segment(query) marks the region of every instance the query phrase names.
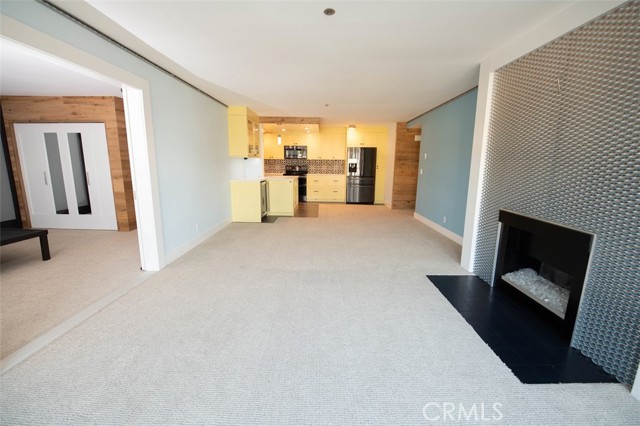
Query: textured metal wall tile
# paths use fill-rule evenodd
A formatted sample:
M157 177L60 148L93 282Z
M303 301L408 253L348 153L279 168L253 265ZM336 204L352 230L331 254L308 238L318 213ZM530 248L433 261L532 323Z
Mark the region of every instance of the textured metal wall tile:
M574 345L623 382L633 383L640 356L640 2L633 1L498 70L495 75L493 101L490 119L474 272L487 281L491 280L498 224L498 210L504 208L585 230L597 234L595 249L574 336Z

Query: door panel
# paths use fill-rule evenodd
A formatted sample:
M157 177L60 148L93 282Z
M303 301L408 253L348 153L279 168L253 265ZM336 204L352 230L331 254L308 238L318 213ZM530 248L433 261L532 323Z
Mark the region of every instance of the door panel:
M117 229L117 224L111 179L105 128L103 123L53 123L49 124L14 124L17 139L32 225L36 227L78 229Z

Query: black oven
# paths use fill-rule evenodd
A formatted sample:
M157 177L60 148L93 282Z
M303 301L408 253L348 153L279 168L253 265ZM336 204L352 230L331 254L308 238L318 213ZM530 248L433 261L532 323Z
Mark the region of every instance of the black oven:
M298 188L299 202L307 202L307 182L308 166L304 165L302 166L298 166L286 165L284 175L293 176L298 176Z
M284 159L307 159L307 146L284 146Z

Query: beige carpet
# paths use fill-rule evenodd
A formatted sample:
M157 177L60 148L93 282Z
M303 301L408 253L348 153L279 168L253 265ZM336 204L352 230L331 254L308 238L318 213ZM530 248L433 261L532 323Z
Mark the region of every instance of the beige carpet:
M458 263L460 248L414 220L408 212L392 212L381 206L320 205L319 218L279 218L274 224L232 224L3 376L0 383L0 409L3 424L126 425L382 425L477 424L538 425L628 425L640 422L640 403L633 400L625 386L617 384L522 385L510 371L427 279L426 274L464 274Z
M39 240L33 239L5 246L0 249L0 359L5 357L35 338L121 286L136 279L141 275L136 232L86 231L51 229L48 236L52 259L43 263L41 258Z

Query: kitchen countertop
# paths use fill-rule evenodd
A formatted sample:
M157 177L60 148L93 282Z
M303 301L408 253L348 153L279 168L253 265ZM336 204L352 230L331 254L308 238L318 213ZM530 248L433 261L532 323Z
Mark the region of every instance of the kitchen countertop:
M269 180L290 179L298 179L299 176L291 175L274 174L266 174L265 177L265 179Z

